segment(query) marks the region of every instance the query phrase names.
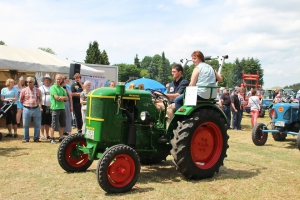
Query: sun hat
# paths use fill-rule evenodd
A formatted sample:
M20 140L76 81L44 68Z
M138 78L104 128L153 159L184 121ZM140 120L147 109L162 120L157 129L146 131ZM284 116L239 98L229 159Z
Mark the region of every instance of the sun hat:
M52 81L52 79L49 74L46 74L42 79L42 83L46 77L47 78L51 80L49 81Z
M234 89L234 92L238 92L239 90L238 89Z

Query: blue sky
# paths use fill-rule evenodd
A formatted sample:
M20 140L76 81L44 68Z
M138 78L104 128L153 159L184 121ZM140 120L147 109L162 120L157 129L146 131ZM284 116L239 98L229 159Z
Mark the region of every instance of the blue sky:
M233 62L237 58L241 59L251 57L259 59L264 72L265 88L277 85L284 86L300 82L300 53L300 1L296 0L277 1L263 0L245 0L241 1L233 0L213 0L209 1L193 0L114 0L58 1L48 0L30 1L0 0L0 37L7 45L28 48L49 47L53 49L58 56L77 61L84 61L89 42L97 40L101 51L105 49L108 54L111 64L118 63L132 64L136 53L141 61L144 56L151 56L165 52L166 57L172 62L178 62L182 58L189 58L191 53L195 50L200 50L206 55L229 55L229 62Z

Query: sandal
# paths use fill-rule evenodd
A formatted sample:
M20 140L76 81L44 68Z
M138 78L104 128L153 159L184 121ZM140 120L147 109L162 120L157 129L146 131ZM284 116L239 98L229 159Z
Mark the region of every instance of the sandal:
M14 133L13 137L16 138L17 138L18 134L16 133Z

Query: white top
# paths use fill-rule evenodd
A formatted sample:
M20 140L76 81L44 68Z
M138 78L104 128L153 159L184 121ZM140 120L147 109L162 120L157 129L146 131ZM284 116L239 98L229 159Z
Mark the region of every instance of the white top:
M216 86L216 78L214 69L209 65L203 62L200 62L197 67L199 68L199 75L196 84L196 86ZM205 99L209 99L211 94L211 98L214 99L216 98L217 94L217 90L216 88L210 89L212 88L200 88L202 87L198 88L198 95L203 98ZM212 91L212 95L211 93Z
M251 106L251 110L260 110L260 104L259 106L260 102L260 98L259 100L258 96L251 96L248 101L248 106Z
M45 106L51 106L50 95L50 90L51 86L48 87L44 85L40 86L39 88L41 92L42 98L42 102L41 104Z

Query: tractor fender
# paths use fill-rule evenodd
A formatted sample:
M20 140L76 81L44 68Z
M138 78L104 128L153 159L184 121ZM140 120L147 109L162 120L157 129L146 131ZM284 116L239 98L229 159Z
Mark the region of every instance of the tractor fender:
M184 120L193 113L205 108L206 109L210 109L214 110L219 113L220 113L221 117L228 123L227 117L226 116L222 110L221 111L220 107L214 104L208 103L204 103L194 106L187 106L185 105L183 106L175 112L174 117L171 122L169 126L168 131L170 133L172 133L175 128L176 130L178 121L182 121Z

